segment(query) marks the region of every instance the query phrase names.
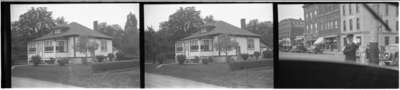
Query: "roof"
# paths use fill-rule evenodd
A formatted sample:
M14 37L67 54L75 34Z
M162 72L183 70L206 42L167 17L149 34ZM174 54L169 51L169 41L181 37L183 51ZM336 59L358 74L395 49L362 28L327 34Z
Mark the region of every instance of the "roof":
M196 38L205 36L221 34L238 35L243 36L247 36L260 37L260 35L256 34L253 33L247 30L244 30L239 28L235 26L230 24L223 21L216 21L215 23L215 27L214 29L207 32L202 32L200 31L193 34L187 37L183 38L183 40L188 39Z
M56 38L60 37L69 36L86 36L100 38L111 39L113 38L102 33L98 32L94 30L92 30L82 25L75 22L73 22L69 24L59 25L58 28L63 28L67 31L63 31L63 32L59 34L49 33L48 34L41 37L34 39L36 40L40 40Z

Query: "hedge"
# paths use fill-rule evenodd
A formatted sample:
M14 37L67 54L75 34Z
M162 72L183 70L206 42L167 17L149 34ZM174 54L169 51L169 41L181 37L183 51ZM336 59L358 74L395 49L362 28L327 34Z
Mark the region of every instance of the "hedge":
M92 71L96 73L97 72L102 72L110 70L123 69L128 68L139 67L139 61L121 61L117 62L113 62L105 63L93 64L91 65Z
M229 63L229 66L232 71L234 70L238 70L252 68L260 67L271 66L273 65L273 61L271 60L261 60L257 61L249 61L235 62Z

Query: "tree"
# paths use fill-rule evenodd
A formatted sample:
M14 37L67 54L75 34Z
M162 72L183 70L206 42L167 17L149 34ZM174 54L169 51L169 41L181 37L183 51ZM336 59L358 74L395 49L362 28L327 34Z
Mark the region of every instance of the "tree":
M29 41L31 41L52 31L56 24L54 22L52 18L52 12L46 10L48 9L44 7L40 7L36 8L32 7L29 11L26 12L21 15L18 21L13 21L11 24L11 56L14 63L16 59L17 60L25 60L28 58L27 55L27 45Z
M123 37L123 41L121 45L121 51L122 51L127 55L132 57L133 56L138 56L139 54L139 35L137 25L137 21L135 15L131 13L129 13L127 17L127 20L125 26L125 31L122 37Z
M146 47L150 47L149 48L145 48L145 57L146 59L144 60L149 60L153 62L154 64L156 63L155 56L160 53L156 52L158 51L158 47L159 47L157 44L158 41L156 41L158 37L158 36L155 35L156 33L152 27L147 27L147 28L144 33L144 37L145 41L144 44Z
M250 20L248 24L246 26L246 30L249 30L251 32L256 33L260 35L261 35L261 39L260 40L261 42L266 44L268 46L272 47L273 45L273 32L272 28L273 30L272 22L268 21L260 22L256 19L252 20Z
M219 56L221 56L221 52L225 52L226 57L228 55L228 51L235 49L238 50L239 45L237 44L239 43L231 39L229 35L225 34L221 34L223 35L219 35L217 38L217 42L214 45L215 47L218 51Z
M95 56L95 50L97 50L99 46L100 45L96 42L89 39L89 36L79 36L79 38L77 46L75 46L76 50L82 53L85 53L85 60L87 60L88 55L88 51L93 59Z
M64 24L68 24L68 22L64 20L66 19L63 17L57 17L54 21L55 24L60 25Z

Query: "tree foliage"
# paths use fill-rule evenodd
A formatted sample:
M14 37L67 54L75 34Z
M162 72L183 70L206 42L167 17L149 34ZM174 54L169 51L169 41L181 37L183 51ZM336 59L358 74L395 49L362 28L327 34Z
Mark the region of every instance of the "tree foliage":
M28 42L34 39L44 35L52 31L55 26L57 25L52 17L52 12L48 11L46 7L38 7L36 8L32 7L31 9L19 16L19 20L17 21L12 21L11 26L11 55L13 62L18 61L24 61L28 58L27 55L27 49L26 44L27 46Z
M273 29L272 22L268 21L260 22L256 19L252 20L250 20L248 24L246 26L246 30L250 30L248 31L261 35L261 37L260 41L268 46L272 47L273 45Z
M228 56L228 51L230 51L234 49L238 50L239 45L238 42L237 42L233 40L232 40L230 36L226 34L221 34L223 35L219 35L217 38L217 42L213 44L215 45L214 46L218 51L219 56L221 56L221 52L224 52L226 56L227 54Z

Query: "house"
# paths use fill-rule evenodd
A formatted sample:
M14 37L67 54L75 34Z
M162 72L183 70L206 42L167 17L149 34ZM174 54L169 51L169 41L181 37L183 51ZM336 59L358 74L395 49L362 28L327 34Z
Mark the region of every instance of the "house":
M241 54L248 54L252 55L255 52L261 52L260 45L260 35L256 34L253 33L247 30L243 29L245 26L245 21L243 18L241 21L242 27L242 29L230 24L223 21L216 21L213 26L216 26L213 28L208 30L206 29L202 29L202 30L184 38L180 40L175 43L175 56L181 55L185 55L187 60L188 59L193 59L196 57L203 57L218 56L219 54L224 55L237 55L239 50L240 55ZM239 49L232 49L226 53L224 52L220 52L214 47L215 43L217 43L218 37L218 36L222 35L227 35L232 39L230 40L235 41L239 44Z
M92 30L75 22L71 22L73 23L58 26L51 32L45 35L28 42L27 48L28 58L28 65L31 61L31 57L35 55L39 55L42 59L43 60L50 60L50 58L61 58L66 57L70 58L70 63L72 62L71 61L77 63L82 62L80 58L85 57L86 54L77 50L78 45L80 38L80 36L87 36L89 41L91 42L95 42L98 44L98 48L95 51L95 55L102 55L107 56L108 54L113 52L112 39L112 37L103 34L94 30ZM97 25L97 21L95 21L94 24L95 30ZM87 55L90 56L90 54Z

